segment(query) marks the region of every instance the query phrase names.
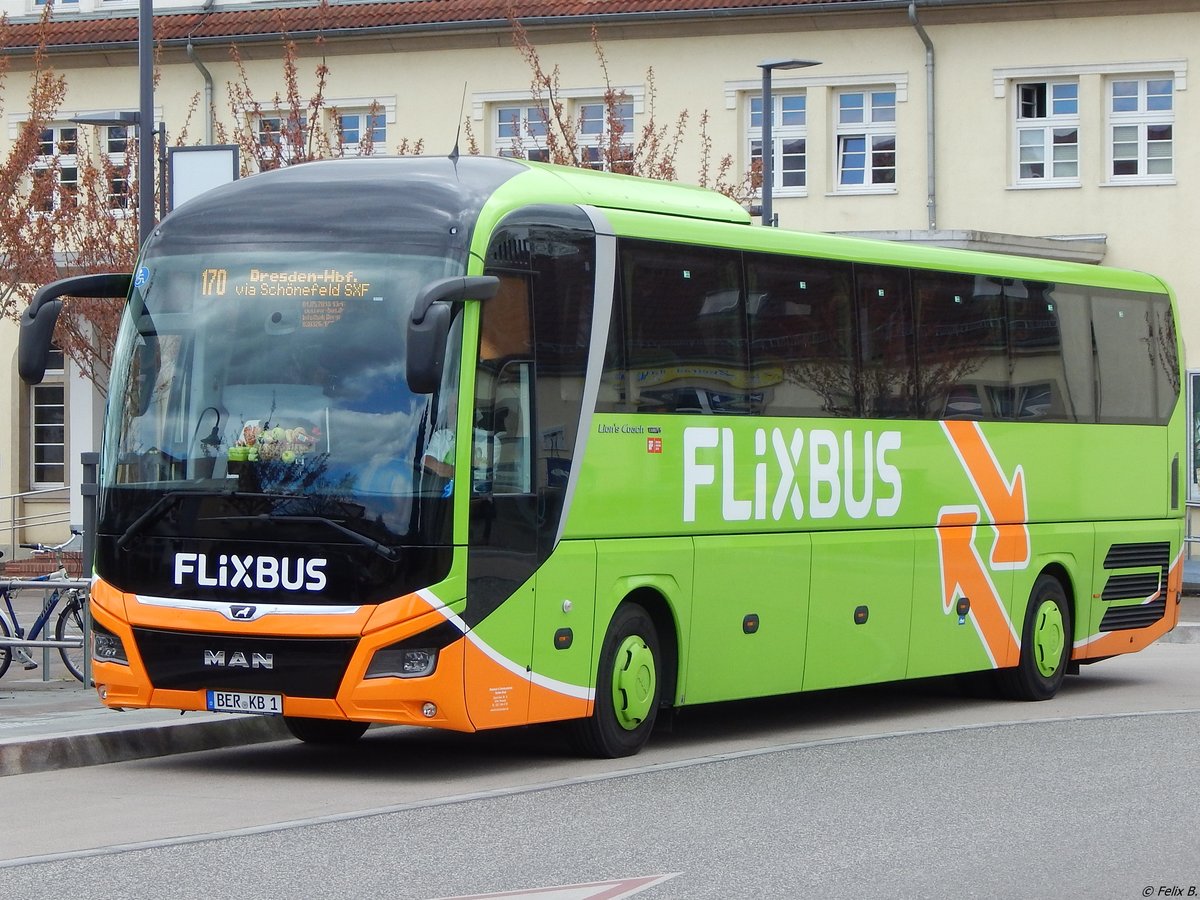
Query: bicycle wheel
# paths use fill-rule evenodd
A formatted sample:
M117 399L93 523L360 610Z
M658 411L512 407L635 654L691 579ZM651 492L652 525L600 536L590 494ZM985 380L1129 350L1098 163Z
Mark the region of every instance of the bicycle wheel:
M8 646L0 646L0 677L2 677L7 671L11 662L12 656L12 648ZM9 638L11 634L7 620L5 616L0 615L0 638Z
M83 646L83 611L78 593L73 593L57 619L54 638L58 641L78 641L80 646L71 648L60 647L59 652L66 668L78 681L83 682L84 654L88 648Z

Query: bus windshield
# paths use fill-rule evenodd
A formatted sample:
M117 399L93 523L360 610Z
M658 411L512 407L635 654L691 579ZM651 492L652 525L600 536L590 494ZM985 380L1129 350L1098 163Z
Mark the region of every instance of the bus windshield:
M445 522L431 530L422 497L433 507L447 507L448 481L422 466L428 444L453 416L458 380L458 319L451 333L441 389L433 394L412 393L405 380L405 337L414 299L428 282L461 272L461 261L442 255L406 255L301 249L150 256L138 270L115 353L102 475L107 491L100 527L111 534L131 528L154 534L159 522L180 517L145 515L164 496L205 498L205 517L187 516L219 530L221 520L315 518L387 544L435 542L445 535Z

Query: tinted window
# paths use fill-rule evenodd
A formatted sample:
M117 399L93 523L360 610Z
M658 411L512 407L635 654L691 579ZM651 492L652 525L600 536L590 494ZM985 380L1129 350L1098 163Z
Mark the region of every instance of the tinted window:
M1153 350L1151 358L1156 384L1157 406L1157 420L1164 424L1168 421L1179 395L1181 385L1178 352L1178 341L1170 302L1166 296L1151 296L1149 302L1153 326Z
M626 407L638 411L735 413L748 411L750 400L747 376L745 311L741 290L740 255L735 252L657 243L632 241L621 244L620 273L626 359L624 376Z
M1011 413L1003 295L1000 285L986 278L969 275L915 270L911 276L917 325L917 370L916 399L918 414L925 418L1007 418Z
M915 381L914 329L909 291L909 270L890 267L855 266L857 313L861 368L858 381L861 413L864 417L899 418L912 416Z
M1177 384L1173 329L1169 339L1172 350L1166 358L1160 350L1159 335L1166 337L1166 329L1158 324L1155 306L1146 295L1099 291L1091 291L1092 328L1097 368L1098 421L1110 423L1153 423L1165 420L1178 388L1169 386L1166 362L1172 366L1171 376ZM1159 393L1166 394L1161 408Z
M851 297L851 268L849 264L784 256L746 255L746 269L750 338L750 354L755 390L755 411L768 415L791 416L848 416L857 413L854 377L854 332Z
M1078 336L1063 333L1074 324L1061 322L1063 304L1055 296L1056 286L1050 283L1006 279L1001 282L1006 303L1010 347L1011 394L1008 405L1010 417L1022 421L1094 421L1094 413L1090 383L1090 353L1076 357L1078 364L1087 368L1087 376L1072 380L1067 371L1065 342Z
M1180 390L1177 339L1170 303L1166 296L1107 290L1004 277L866 265L772 254L746 253L624 241L598 410L761 414L773 416L829 416L1067 422L1166 423Z

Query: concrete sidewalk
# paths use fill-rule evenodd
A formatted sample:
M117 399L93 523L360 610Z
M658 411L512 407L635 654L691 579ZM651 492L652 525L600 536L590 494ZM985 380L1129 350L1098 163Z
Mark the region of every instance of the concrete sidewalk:
M143 709L119 712L102 707L94 691L71 679L42 680L40 672L24 673L15 662L0 683L0 776L52 770L278 740L290 737L281 718ZM1200 560L1196 560L1195 579L1190 581L1191 567L1185 567L1185 591L1179 626L1162 641L1200 643Z
M14 665L0 682L0 776L83 766L283 739L289 735L281 719L268 717L141 709L119 712L102 706L93 689L85 688L75 679L42 681L39 672L25 673Z

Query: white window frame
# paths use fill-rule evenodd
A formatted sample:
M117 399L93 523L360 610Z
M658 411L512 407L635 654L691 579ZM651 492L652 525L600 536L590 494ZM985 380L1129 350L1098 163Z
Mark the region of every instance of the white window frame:
M838 90L833 93L832 112L834 123L834 137L832 158L834 191L838 194L893 193L898 191L897 111L900 98L896 88L889 84ZM847 172L862 171L862 182L843 180ZM852 158L862 153L863 168L847 166ZM855 97L862 97L861 107L847 105L842 102ZM852 141L862 141L862 150L849 147ZM854 116L851 110L861 108L861 116ZM889 154L892 165L882 165Z
M67 387L65 373L65 358L61 350L52 347L45 376L40 384L28 386L30 424L29 435L29 477L31 487L35 489L62 487L67 483ZM39 461L39 450L46 447L61 447L61 462L44 463ZM56 429L61 429L62 441L50 441L40 440L39 429ZM61 469L61 480L49 480L39 477L39 469L54 467ZM50 389L61 391L62 403L39 402L39 395L44 395ZM49 422L39 421L39 411L60 409L59 421L53 421L53 414ZM53 367L55 361L59 361L57 367Z
M112 174L108 177L108 190L105 201L107 208L117 214L124 212L131 214L136 202L132 193L136 154L136 139L134 126L120 125L116 126L103 126L104 156ZM123 189L118 189L118 184L123 184Z
M577 100L573 106L574 118L578 125L578 140L579 146L590 167L596 169L608 169L612 167L603 159L603 149L609 142L610 123L605 99L601 98ZM621 146L630 159L633 150L634 104L631 99L614 100L614 106L622 125Z
M485 125L491 152L499 156L513 156L514 137L519 135L525 158L544 159L546 155L545 140L540 128L534 127L531 135L528 130L530 112L547 106L533 99L528 91L508 91L480 92L472 94L472 120ZM598 149L607 139L607 121L603 124L599 134L582 134L583 110L585 106L604 105L605 89L594 88L562 88L557 91L557 97L568 105L567 114L576 124L578 146L594 159L599 155ZM636 117L644 113L645 89L642 85L611 86L612 95L620 98L620 104L631 104L631 113L626 118L626 133L631 150L636 143L634 136ZM510 118L506 128L501 128L500 115L505 110L524 110L517 117L517 132L513 131Z
M280 150L280 162L285 165L291 162L297 155L297 148L288 138L286 125L292 118L292 112L284 110L262 112L254 116L252 122L256 143L263 147L271 142L270 137L277 139ZM302 112L298 116L301 134L307 139L310 127L307 114ZM263 127L268 123L278 123L270 130Z
M387 127L388 119L387 112L381 107L372 112L371 107L354 109L350 108L339 108L335 110L335 129L341 140L341 147L343 155L348 157L361 155L361 144L364 134L369 130L374 133L372 155L387 154ZM352 140L348 138L349 131L346 127L346 120L352 118L358 120L352 132L358 136Z
M39 153L32 166L32 172L35 179L41 173L54 172L55 179L48 208L42 208L40 212L49 213L62 208L64 195L69 194L77 204L78 200L80 135L78 126L64 123L52 123L44 128L39 138ZM63 152L62 146L69 141L73 146L73 152ZM50 152L42 152L48 144ZM47 132L52 136L46 140ZM69 131L73 137L66 136ZM63 186L69 186L65 191Z
M806 90L778 91L772 90L772 195L776 197L806 197L808 193L808 94ZM751 164L762 159L762 141L763 129L762 96L760 92L748 96L746 106L745 146L747 157ZM794 164L798 157L800 161L799 167Z
M1113 76L1107 80L1105 90L1107 115L1106 134L1106 185L1175 184L1175 90L1172 76L1165 74ZM1132 160L1136 166L1137 172L1117 174L1114 169L1119 159ZM1133 157L1118 157L1118 146L1127 146L1132 143L1135 148ZM1151 163L1166 161L1168 171L1150 172ZM1170 137L1165 140L1157 137L1152 129L1168 128ZM1117 105L1128 105L1132 98L1135 108L1118 110ZM1126 93L1130 85L1136 90L1134 94ZM1160 156L1164 144L1168 152ZM1164 96L1168 105L1161 106ZM1126 103L1119 104L1118 97Z
M1080 110L1080 87L1078 78L1033 78L1014 81L1012 118L1013 160L1012 182L1015 186L1048 188L1077 187L1081 185L1082 154ZM1039 99L1032 95L1039 87L1044 91L1040 106L1030 107L1030 101ZM1034 173L1034 167L1041 165L1041 174ZM1069 166L1075 167L1073 173L1066 171Z
M534 161L546 161L548 157L546 137L550 112L546 104L527 101L522 103L500 104L492 109L492 139L496 154L503 157L522 158Z

